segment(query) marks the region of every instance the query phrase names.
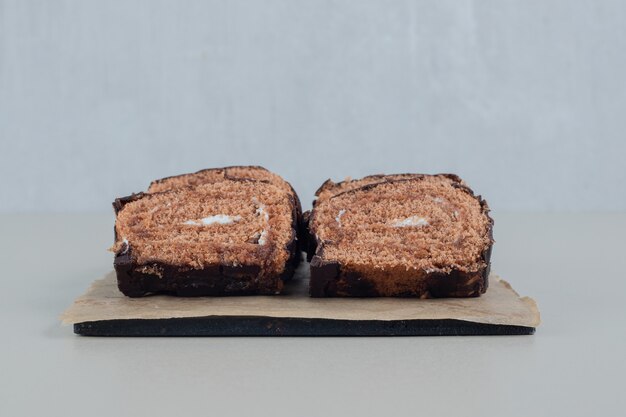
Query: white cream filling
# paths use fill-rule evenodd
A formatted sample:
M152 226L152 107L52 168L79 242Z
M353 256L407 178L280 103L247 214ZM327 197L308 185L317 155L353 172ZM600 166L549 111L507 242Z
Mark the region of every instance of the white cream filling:
M338 214L335 218L336 221L341 228L341 217L345 214L346 210L345 209L341 209L338 213Z
M231 224L237 221L241 220L241 216L237 215L238 216L232 216L221 214L216 214L218 215L208 216L197 221L191 220L184 222L184 224L189 225L199 226L217 224L225 225L226 224Z
M391 227L421 227L429 225L428 221L424 218L419 216L413 216L403 219L396 219L391 222Z
M253 203L257 205L256 213L258 216L262 216L266 223L268 223L269 228L269 219L270 217L268 213L264 204L258 202L257 198L253 198ZM267 242L267 238L268 230L264 228L260 233L257 243L259 245L265 245Z
M121 253L122 255L127 253L130 247L129 242L126 238L125 239L124 237L122 242L124 246L124 248Z
M261 204L259 204L259 206L256 211L256 214L260 216L262 215L264 217L265 221L269 221L269 214L265 209L265 205Z

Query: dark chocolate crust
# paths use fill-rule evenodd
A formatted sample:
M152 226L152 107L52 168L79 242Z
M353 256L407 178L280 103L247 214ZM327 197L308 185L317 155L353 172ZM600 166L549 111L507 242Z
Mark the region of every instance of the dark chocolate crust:
M281 274L263 274L260 265L242 265L238 266L214 264L201 269L194 269L184 266L159 263L139 264L134 261L132 255L132 247L128 246L115 255L114 264L119 290L125 295L131 297L140 297L151 294L170 294L180 296L219 296L242 295L274 295L280 293L284 281L291 279L302 258L300 245L302 241L299 237L302 230L300 201L292 187L293 194L288 194L292 212L292 234L286 246L289 256ZM116 199L112 204L116 215L129 203L151 195L147 193L141 192ZM254 179L240 178L229 178L230 181L266 182ZM118 240L114 228L114 239Z
M484 293L488 286L489 264L484 268L475 272L465 272L453 269L450 273L438 272L428 272L423 270L413 271L406 277L417 284L411 288L401 293L396 293L392 296L401 297L436 298L457 297L477 297ZM374 283L368 274L352 270L333 261L324 261L320 256L313 256L310 266L311 275L309 293L311 297L378 297L382 295L377 291Z
M491 255L493 244L493 220L489 215L489 208L486 201L480 195L476 196L472 190L455 174L436 174L451 179L454 187L464 190L479 201L483 213L488 220L489 224L487 232L491 243L481 252L481 259L485 266L473 272L469 272L453 269L449 272L418 270L400 271L396 273L406 277L407 281L416 283L410 290L392 295L399 297L438 298L455 297L477 297L487 291ZM323 244L315 232L313 225L315 208L311 211L305 212L303 216L307 231L307 259L310 263L310 270L311 274L309 292L311 297L377 297L382 295L377 291L372 277L381 272L376 270L366 271L357 271L337 262L324 259L323 250ZM383 175L374 175L365 178L380 178L381 181L336 194L332 198L347 193L352 193L374 188L385 183L410 181L425 177L425 174L415 174L412 179L393 179L387 178ZM316 194L335 185L327 180L320 188Z
M283 273L279 275L260 275L261 269L259 265L248 265L232 266L215 264L202 269L194 269L159 263L140 265L134 263L129 249L126 253L116 255L114 265L119 290L125 295L131 297L140 297L151 294L168 294L180 296L218 296L241 295L274 295L280 293L283 286L283 282L292 278L296 268L300 261L301 255L293 251Z

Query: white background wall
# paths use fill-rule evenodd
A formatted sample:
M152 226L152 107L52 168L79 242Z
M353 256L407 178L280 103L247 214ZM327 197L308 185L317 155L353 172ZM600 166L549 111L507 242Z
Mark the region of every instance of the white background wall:
M498 210L626 210L626 2L618 0L510 1L294 1L20 1L0 0L0 211L109 211L112 198L142 189L154 178L213 166L260 163L290 179L307 205L315 189L326 177L340 178L380 172L458 172Z

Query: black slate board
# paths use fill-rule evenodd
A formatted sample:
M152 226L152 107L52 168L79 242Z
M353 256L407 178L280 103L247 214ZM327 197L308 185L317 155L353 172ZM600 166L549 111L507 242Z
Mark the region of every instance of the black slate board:
M234 317L215 317L193 318L108 320L79 323L74 324L74 333L86 336L455 336L490 335L530 335L535 333L535 327L484 324L457 320L415 320L387 321L369 320L365 321L260 317Z

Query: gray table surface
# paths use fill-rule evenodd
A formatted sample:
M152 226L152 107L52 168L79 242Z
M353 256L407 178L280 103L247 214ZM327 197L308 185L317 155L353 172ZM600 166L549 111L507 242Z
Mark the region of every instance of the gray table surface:
M0 345L0 416L57 415L69 416L162 415L264 415L281 416L332 415L517 416L546 415L555 416L624 415L626 362L626 214L496 214L493 269L512 284L520 294L531 296L538 302L543 322L534 336L480 337L336 338L91 338L75 336L70 326L61 326L57 317L90 283L111 269L112 255L105 250L112 241L112 215L33 214L0 216L2 287L0 293L0 316L3 332Z

